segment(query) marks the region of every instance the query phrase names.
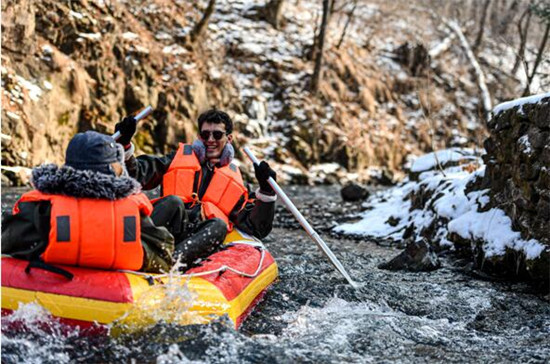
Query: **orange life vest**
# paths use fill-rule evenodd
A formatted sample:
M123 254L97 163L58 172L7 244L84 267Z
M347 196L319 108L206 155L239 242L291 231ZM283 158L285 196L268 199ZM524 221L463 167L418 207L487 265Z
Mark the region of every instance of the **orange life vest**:
M163 196L172 195L178 195L185 203L200 202L204 218L220 218L226 222L229 232L234 228L230 220L231 213L241 211L248 199L248 191L244 185L242 176L237 166L232 163L220 168L214 167L214 174L202 198L198 199L198 190L201 184L202 170L199 160L194 153L191 145L180 143L173 160L163 178L162 188Z
M72 265L113 270L118 269L138 270L142 267L144 255L141 240L140 213L150 215L153 208L147 197L142 193L133 195L117 200L82 198L78 198L61 195L47 194L34 190L22 195L13 208L13 213L18 214L20 202L45 201L50 201L51 205L50 231L48 245L42 256L44 262L54 264Z

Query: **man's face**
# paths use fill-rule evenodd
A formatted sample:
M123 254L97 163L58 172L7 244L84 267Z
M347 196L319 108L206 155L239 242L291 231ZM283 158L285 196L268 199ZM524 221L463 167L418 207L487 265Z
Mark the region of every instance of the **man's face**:
M232 142L233 134L226 135L226 129L225 124L221 123L213 123L205 122L202 126L200 133L200 137L206 147L206 156L209 161L217 163L226 144ZM220 140L216 139L216 137L220 137Z

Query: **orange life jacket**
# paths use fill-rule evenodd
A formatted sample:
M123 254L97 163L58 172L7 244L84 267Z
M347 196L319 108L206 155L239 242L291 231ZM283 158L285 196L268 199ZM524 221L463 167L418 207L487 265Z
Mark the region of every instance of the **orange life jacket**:
M47 194L34 190L22 195L13 208L13 213L18 214L20 202L45 201L50 201L51 205L50 231L48 245L42 256L44 262L54 264L72 265L113 270L118 269L138 270L142 267L144 255L141 240L140 213L150 215L153 208L147 197L141 193L116 200L85 198L78 198L61 195Z
M214 167L214 174L203 196L199 202L198 193L202 176L202 169L199 161L194 153L191 145L180 143L173 160L164 176L162 186L163 196L172 195L178 195L185 203L200 202L204 218L220 218L226 222L229 231L233 230L233 225L230 221L231 214L240 211L248 200L248 191L244 185L241 174L237 166L232 163L220 168Z

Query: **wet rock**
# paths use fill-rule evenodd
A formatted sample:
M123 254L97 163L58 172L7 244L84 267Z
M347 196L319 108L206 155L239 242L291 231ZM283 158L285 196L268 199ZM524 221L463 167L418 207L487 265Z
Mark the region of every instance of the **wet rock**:
M441 266L439 260L436 254L432 249L429 243L425 240L414 242L410 242L402 253L397 256L390 261L379 265L377 268L395 271L400 270L404 270L416 272L425 271L432 271L437 269Z
M354 183L350 183L342 188L340 192L341 192L341 196L344 201L352 202L361 201L367 198L369 194L368 190L363 187L359 185Z

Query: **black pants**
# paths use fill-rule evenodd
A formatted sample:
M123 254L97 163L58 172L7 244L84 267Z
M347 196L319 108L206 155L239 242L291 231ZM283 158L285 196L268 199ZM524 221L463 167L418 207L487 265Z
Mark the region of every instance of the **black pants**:
M170 195L158 200L153 204L154 208L151 217L156 226L165 226L174 237L176 242L175 253L175 258L179 259L188 268L192 267L195 262L212 254L222 245L227 233L227 226L225 222L218 218L209 219L204 221L189 221L188 213L182 200L176 196Z

